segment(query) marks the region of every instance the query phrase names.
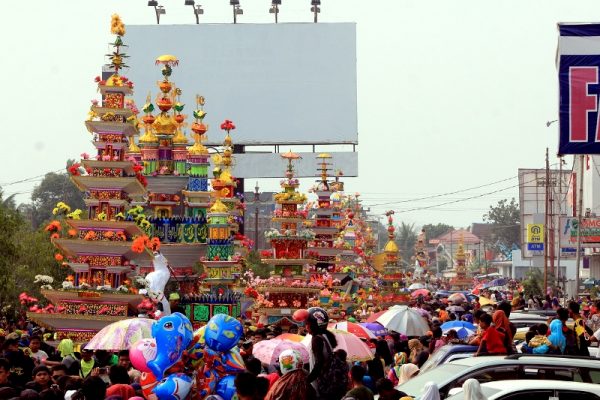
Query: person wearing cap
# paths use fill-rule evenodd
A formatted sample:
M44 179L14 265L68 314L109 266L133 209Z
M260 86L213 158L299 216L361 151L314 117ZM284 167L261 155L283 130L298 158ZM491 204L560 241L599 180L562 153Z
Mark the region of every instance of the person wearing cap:
M80 367L78 373L81 378L85 378L89 376L97 365L96 361L93 356L93 350L84 348L86 346L82 346L81 354Z
M19 340L18 335L9 334L4 344L4 357L9 361L12 382L16 387L23 388L32 376L32 372L35 366L34 362L30 357L25 355L22 350L19 349L18 344Z
M169 300L170 308L172 313L177 312L181 313L185 315L185 309L181 306L180 305L180 296L178 293L174 292L169 295L168 300Z

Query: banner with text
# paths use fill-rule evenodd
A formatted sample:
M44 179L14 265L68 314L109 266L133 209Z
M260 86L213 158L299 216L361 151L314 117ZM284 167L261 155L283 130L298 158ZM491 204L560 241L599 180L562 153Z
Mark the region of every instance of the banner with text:
M600 24L596 23L578 24L559 23L558 27L560 35L558 45L559 99L559 154L600 154L600 114L599 110L600 80Z
M581 237L581 245L589 245L585 247L591 247L590 244L596 245L596 247L600 247L600 218L583 218L579 233ZM560 224L561 246L568 247L576 247L578 232L578 222L576 217L562 217L560 220Z

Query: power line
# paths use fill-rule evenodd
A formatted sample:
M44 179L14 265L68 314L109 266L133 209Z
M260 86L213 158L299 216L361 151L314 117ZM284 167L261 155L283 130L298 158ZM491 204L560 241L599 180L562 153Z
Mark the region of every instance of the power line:
M48 173L57 173L65 170L62 168L57 170L44 173L44 174L28 178L15 181L3 184L0 184L0 187L5 187L13 185L20 183L28 182L37 179L45 177Z

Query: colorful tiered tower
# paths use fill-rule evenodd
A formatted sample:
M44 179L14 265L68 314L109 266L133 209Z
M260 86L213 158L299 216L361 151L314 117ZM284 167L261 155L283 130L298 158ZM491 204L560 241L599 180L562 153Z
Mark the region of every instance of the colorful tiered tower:
M454 268L456 276L450 279L451 290L464 290L468 289L473 286L473 280L467 277L466 256L464 246L464 237L461 235L458 246L455 256L455 264Z
M201 108L195 111L196 122L191 126L195 136L195 143L188 148L188 139L183 131L186 116L182 114L185 105L180 102L181 90L170 80L174 68L180 62L174 55L164 55L156 58L156 65L163 65L161 70L163 79L156 84L160 90L155 100L159 113L154 116L155 107L149 94L142 109L145 114L142 118L144 133L139 140L139 146L149 193L143 205L150 216L147 220L152 224L151 233L162 241L161 252L167 258L182 291L189 292L194 290L195 267L204 251L206 239L206 209L209 204L209 195L207 185L207 164L208 153L201 143L203 135L208 128L202 123L205 113ZM204 100L198 97L198 107L203 107ZM150 269L150 265L145 265L143 270Z
M403 300L401 296L400 290L404 285L403 279L404 277L401 266L401 257L399 249L395 242L395 229L393 225L393 211L387 211L386 215L388 219L388 241L384 247L385 261L382 278L381 289L381 293L384 300L387 304L397 303Z
M273 278L277 280L277 286L264 286L256 289L264 295L266 302L259 306L259 313L267 318L266 323L278 323L286 317L291 323L291 317L294 311L301 308L306 308L310 297L317 297L320 288L308 286L307 272L314 260L310 258L307 249L307 243L315 238L313 232L304 228L307 216L307 211L298 208L306 202L306 195L297 191L300 182L295 176L293 161L300 158L296 153L288 152L280 156L288 162L284 179L280 183L282 191L274 195L276 208L272 217L273 228L264 235L271 245L271 251L268 258L263 259L262 262L271 266Z
M214 314L225 314L237 317L241 313L240 303L241 293L234 291L241 274L241 256L236 250L234 240L234 232L238 229L232 214L237 212L236 204L237 198L232 194L235 187L235 181L231 175L230 169L233 164L231 152L232 141L229 130L234 129L234 124L223 126L227 132L224 144L223 156L216 159L218 163L213 172L215 178L211 180L212 191L211 195L215 199L207 214L207 224L208 232L206 256L202 261L206 276L204 283L205 293L193 294L184 297L184 302L187 314L194 325L207 322ZM234 207L230 209L225 203L225 199ZM199 176L204 171L200 169Z
M132 253L130 246L132 238L144 233L135 223L123 220L132 199L139 199L146 193L144 177L139 173L141 168L124 157L136 131L135 106L125 97L132 94L132 83L118 73L125 65L126 55L122 52L125 29L119 17L114 15L111 24L111 32L116 35L109 65L115 72L105 81L97 77L98 89L102 96L101 106L94 100L86 125L89 132L93 134L97 155L93 159L85 154L82 161L68 168L72 180L85 194L85 203L88 208L88 219L68 219L68 238L57 238L53 242L67 258L69 267L75 272L63 285L64 290L46 290L41 292L54 304L57 314L31 314L30 318L56 331L59 338L71 337L80 342L88 340L105 325L133 314L142 297L131 292L129 288L129 274L133 273L131 260L142 261L145 254Z
M427 274L427 269L429 262L429 258L426 249L426 234L423 229L417 236L417 240L415 246L415 254L414 259L415 271L413 276L413 280L421 282L425 281Z
M316 235L314 241L311 246L311 249L318 254L316 268L318 272L325 272L334 270L337 255L341 250L335 248L333 244L339 232L339 228L333 222L332 217L336 211L332 206L331 196L333 191L328 180L328 174L331 169L331 155L326 153L322 153L317 156L319 160L319 171L321 178L317 183L314 193L318 196L317 206L314 210L314 222L312 229Z

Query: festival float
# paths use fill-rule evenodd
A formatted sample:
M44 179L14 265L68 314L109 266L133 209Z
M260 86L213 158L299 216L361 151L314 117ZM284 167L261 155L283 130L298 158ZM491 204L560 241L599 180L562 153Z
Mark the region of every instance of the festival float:
M402 260L400 252L395 240L395 229L393 225L393 211L388 211L386 214L388 222L388 241L384 247L385 261L381 278L381 285L380 289L385 305L391 305L405 303L410 300L410 295L402 291L405 285L405 276L401 264Z
M461 235L458 246L455 256L455 261L454 270L455 276L450 279L451 290L456 291L470 290L473 286L473 280L467 276L466 258L466 254L464 248L464 237Z
M216 314L224 314L237 317L241 312L240 300L242 295L237 289L242 268L242 253L240 247L236 245L236 239L245 241L238 233L238 222L241 218L239 204L239 200L235 195L236 181L230 172L233 165L233 143L229 132L236 127L231 121L227 120L220 127L227 132L223 144L223 154L214 158L215 166L211 183L212 190L210 194L214 200L207 214L207 221L208 233L206 254L201 260L204 270L205 279L197 292L184 294L182 304L186 309L186 313L195 326L206 322Z
M265 279L254 277L251 273L247 273L248 285L245 293L255 299L254 309L263 324L274 324L281 323L284 319L288 323L293 323L292 316L295 310L311 307L323 286L322 280L309 279L308 271L314 263L314 255L307 248L308 243L315 238L314 233L305 227L307 215L307 210L298 208L306 203L306 195L297 191L300 182L295 176L293 161L300 158L296 153L288 152L280 156L288 162L285 177L280 183L282 191L273 195L276 206L272 216L272 228L264 234L272 249L262 251L262 262L270 266L272 277Z
M109 66L115 71L108 79L102 80L97 76L98 91L102 97L102 101L93 100L86 127L93 136L93 143L96 149L95 158L83 153L81 162L69 166L68 171L74 184L85 193L85 203L88 209L87 218L81 218L81 210L71 211L68 205L59 203L53 213L65 219L52 221L45 229L51 234L51 240L59 251L54 257L73 272L62 284L62 290L44 288L41 293L53 304L45 309L29 311L28 318L55 331L58 339L69 337L79 342L90 340L96 332L109 323L137 314L136 307L142 298L132 285L131 276L135 274L134 263L149 261L149 256L132 252L131 243L134 238L145 234L143 229L144 219L140 219L138 223L124 219L132 199L141 199L146 193L146 180L141 174L141 166L127 159L126 152L133 137L137 132L134 103L128 98L133 92L133 83L119 73L125 65L126 56L123 52L125 28L119 17L114 15L111 22L111 33L116 34Z
M317 156L319 167L319 172L320 178L313 190L317 198L317 203L315 207L312 211L313 215L311 219L312 224L311 228L315 234L315 239L309 244L309 249L316 254L317 258L315 273L331 272L335 272L336 256L340 253L340 249L334 247L334 243L339 233L339 226L333 218L334 214L339 213L339 209L332 207L332 195L334 191L333 185L329 182L328 175L331 170L331 155L326 153L322 153ZM339 221L339 216L335 218Z

